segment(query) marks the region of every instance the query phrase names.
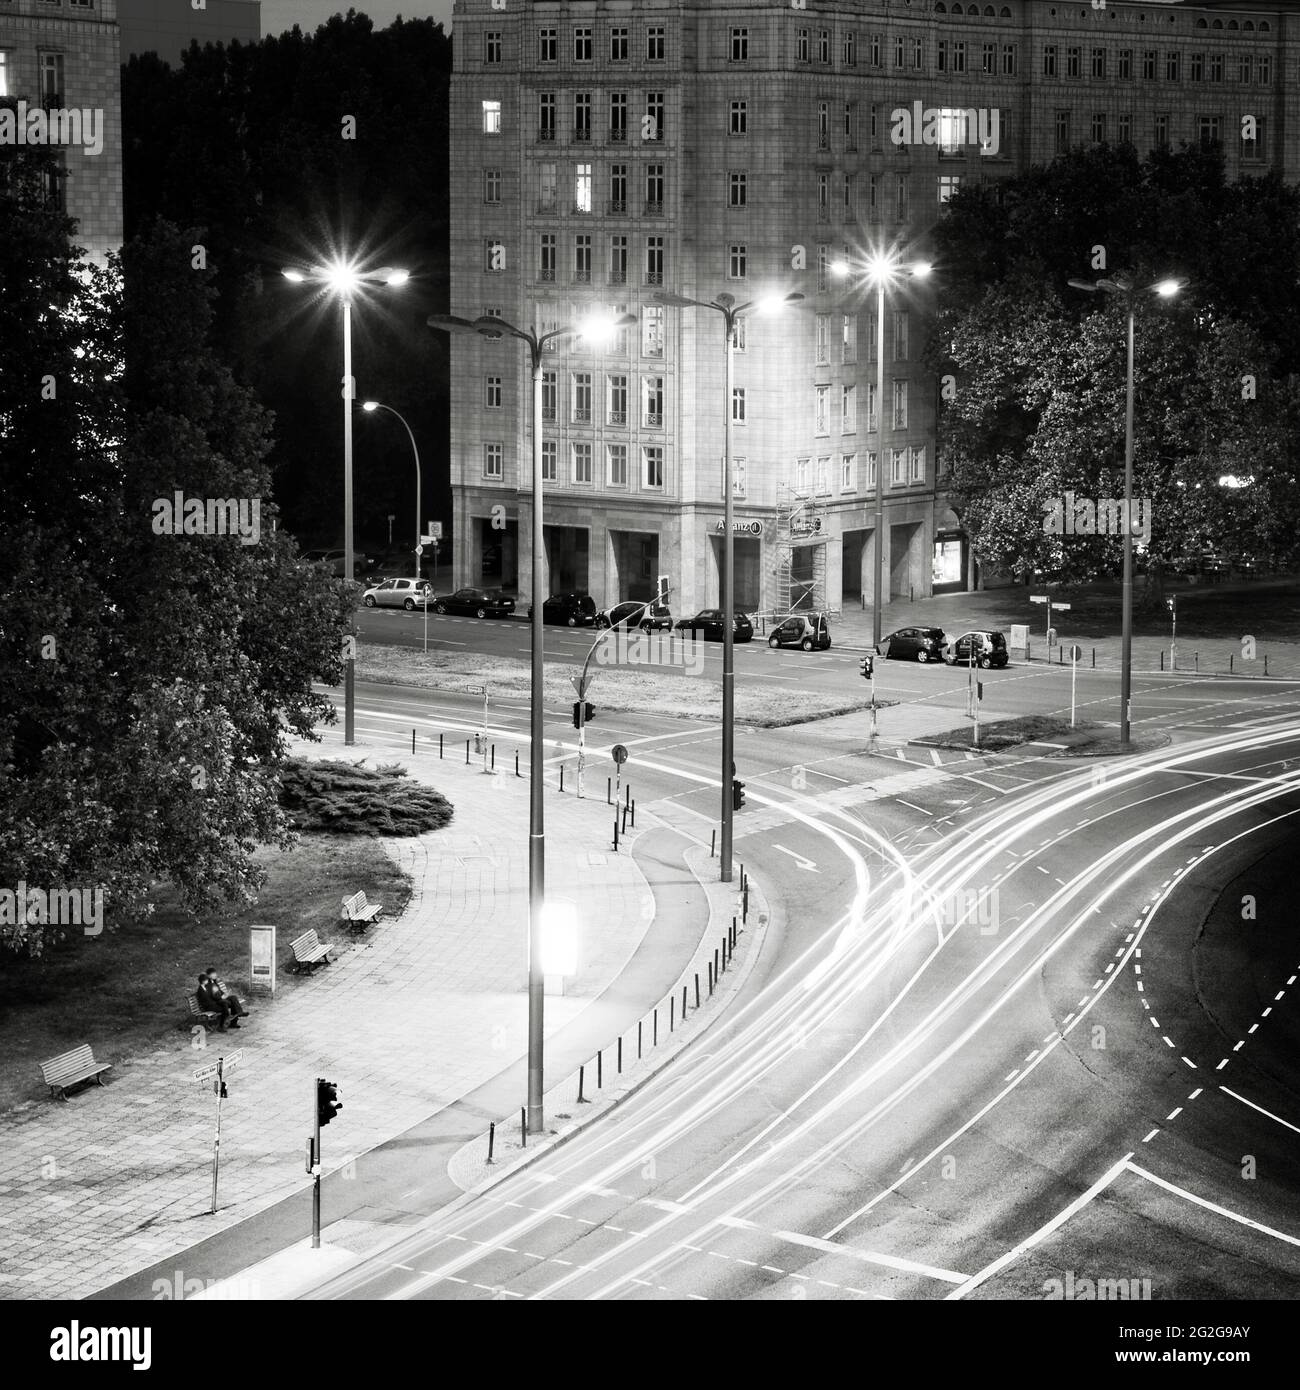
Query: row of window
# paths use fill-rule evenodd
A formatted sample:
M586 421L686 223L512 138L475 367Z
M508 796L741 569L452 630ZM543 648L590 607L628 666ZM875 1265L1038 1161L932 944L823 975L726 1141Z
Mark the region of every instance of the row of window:
M37 75L40 100L46 104L62 105L65 92L65 77L64 54L52 51L39 51L37 57ZM16 71L12 53L0 46L0 98L17 94Z
M1042 74L1046 77L1083 78L1086 58L1088 76L1095 79L1107 79L1110 57L1107 47L1092 46L1085 51L1084 46L1047 44L1043 49ZM1143 80L1154 81L1162 69L1164 81L1177 82L1182 79L1184 54L1178 50L1163 51L1163 66L1160 50L1150 49L1140 51L1127 48L1117 51L1115 76L1121 80L1133 80L1136 68ZM1273 71L1271 54L1239 53L1230 64L1239 83L1271 84ZM1230 61L1222 53L1208 54L1196 52L1190 55L1188 70L1191 82L1223 82ZM951 68L955 72L965 70L964 66Z
M875 490L877 453L866 453L864 475L859 485L857 453L800 457L795 460L793 487L798 496L831 494L834 476L841 493ZM926 447L912 445L886 450L889 463L889 487L923 484L927 481ZM661 492L667 487L666 453L662 445L641 445L639 486L642 490ZM573 441L568 446L569 473L566 482L579 486L595 486L595 446L589 441ZM604 444L603 486L610 488L630 488L630 449L623 443ZM493 482L504 480L504 443L493 441L484 443L483 478ZM545 439L542 445L542 481L559 484L559 442ZM747 496L747 458L738 455L732 459L734 495Z
M571 45L568 49L574 63L589 63L595 61L596 41L594 25L577 25L570 30ZM639 52L647 63L666 61L666 27L660 23L643 27ZM605 51L610 62L630 62L632 55L632 34L630 25L616 24L609 27L606 35L608 46ZM560 32L557 27L549 26L537 30L537 61L541 64L554 64L560 61ZM490 30L483 34L483 59L486 64L493 65L504 63L504 31Z
M1234 124L1238 159L1246 163L1256 163L1266 160L1266 118L1252 116ZM1115 117L1113 127L1106 112L1092 113L1089 122L1089 139L1094 143L1104 143L1113 136L1115 143L1132 144L1132 116L1123 114ZM1207 149L1223 143L1225 128L1224 119L1218 115L1203 115L1195 118L1193 133L1200 146ZM1071 110L1057 110L1054 114L1054 148L1056 153L1066 153L1079 137L1075 135L1074 114ZM1172 116L1161 112L1153 117L1153 143L1157 148L1171 145ZM940 201L945 201L941 190Z

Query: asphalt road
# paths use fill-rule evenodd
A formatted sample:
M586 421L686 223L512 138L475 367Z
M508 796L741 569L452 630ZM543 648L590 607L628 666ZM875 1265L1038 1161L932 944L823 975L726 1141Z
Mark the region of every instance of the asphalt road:
M1060 758L905 749L879 756L844 726L740 733L736 758L749 769L749 806L736 817L737 853L765 883L775 926L745 993L703 1039L605 1118L492 1190L317 1290L324 1297L913 1298L1073 1297L1084 1281L1137 1281L1153 1298L1294 1298L1300 1290L1300 1182L1287 1160L1300 1124L1294 1009L1300 940L1280 876L1294 849L1300 798L1300 734L1264 724L1208 741L1184 742L1098 773ZM601 731L631 746L635 795L704 840L717 815L716 729L657 716L611 716ZM477 722L472 699L360 686L358 727L399 740L418 711L430 727ZM1231 715L1246 726L1275 714L1252 693ZM495 710L504 738L524 724L526 709ZM759 649L753 661L792 662L810 658ZM951 672L909 669L903 679L951 678Z
M1209 732L1288 712L1300 713L1300 681L1204 676L1182 671L1132 675L1133 721L1135 729L1176 727ZM805 690L861 697L866 686L859 669L862 651L835 648L809 654L793 649L772 650L757 636L752 642L736 644L736 680L791 692ZM1045 714L1068 718L1071 710L1071 667L1034 662L977 673L985 688L984 706L1000 715ZM428 616L428 649L467 657L474 653L526 661L530 651L530 627L521 621ZM877 698L965 710L969 674L965 669L911 661L876 661ZM1075 702L1078 718L1117 724L1119 716L1119 672L1092 668L1084 660L1075 672ZM359 609L358 626L361 643L423 648L425 620L422 614ZM598 632L554 626L545 628L545 662L581 667ZM721 643L705 643L705 677L721 680ZM555 713L569 723L567 711Z

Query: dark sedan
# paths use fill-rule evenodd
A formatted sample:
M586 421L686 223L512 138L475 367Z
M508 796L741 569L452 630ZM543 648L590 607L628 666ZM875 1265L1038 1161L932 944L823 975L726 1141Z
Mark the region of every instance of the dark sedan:
M514 610L516 603L499 589L462 588L449 595L438 597L433 605L435 613L471 616L478 618L509 616Z
M875 649L877 653L891 659L912 659L923 663L941 658L946 636L942 629L930 627L909 627L894 632L883 637Z
M593 625L597 616L594 600L588 595L575 592L565 592L549 596L543 603L542 610L543 622L547 624L565 625L571 627ZM528 615L531 621L534 608L529 604Z
M683 618L676 623L676 629L680 632L701 636L706 640L724 641L724 617L721 609L706 609L689 618ZM749 642L753 636L753 625L747 614L737 610L733 613L733 633L735 642Z

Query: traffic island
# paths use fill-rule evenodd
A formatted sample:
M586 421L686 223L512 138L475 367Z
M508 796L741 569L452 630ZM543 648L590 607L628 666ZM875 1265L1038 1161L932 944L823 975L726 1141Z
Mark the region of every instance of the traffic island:
M967 751L999 752L1018 747L1046 748L1062 756L1108 756L1144 752L1166 746L1172 741L1165 731L1145 731L1132 734L1127 749L1122 744L1116 726L1092 721L1079 721L1072 727L1068 720L1047 716L1032 715L980 723L977 742L973 727L966 726L913 739L918 745Z

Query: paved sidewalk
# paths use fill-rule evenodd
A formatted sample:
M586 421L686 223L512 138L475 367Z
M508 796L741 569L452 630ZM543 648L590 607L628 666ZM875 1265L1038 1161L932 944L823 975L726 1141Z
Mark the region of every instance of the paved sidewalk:
M338 931L335 963L272 1000L251 996L252 1017L237 1034L187 1040L168 1020L160 1020L158 1049L116 1067L107 1086L75 1092L69 1103L38 1102L0 1117L0 1298L74 1298L86 1295L221 1232L304 1188L303 1153L312 1122L313 1079L321 1074L339 1082L347 1130L325 1130L327 1140L345 1133L357 1156L383 1144L502 1073L526 1052L526 968L528 782L509 771L492 777L452 756L396 754L390 746L342 748L341 732L330 729L319 744L304 743L294 750L304 755L397 762L446 793L456 809L451 826L420 838L383 841L383 847L415 881L412 900L400 918L382 920L357 941ZM622 972L649 934L672 929L654 917L655 895L628 849L610 853L610 813L602 798L579 801L548 787L546 808L548 890L575 903L581 928L579 972L563 996L547 995L547 1038L567 1030ZM218 1213L209 1215L214 1102L210 1085L192 1081L193 1069L215 1059L217 1047L242 1053L223 1106ZM601 1008L591 1010L594 1046L604 1045ZM672 941L684 965L695 945ZM346 1166L350 1155L336 1151L326 1169Z

